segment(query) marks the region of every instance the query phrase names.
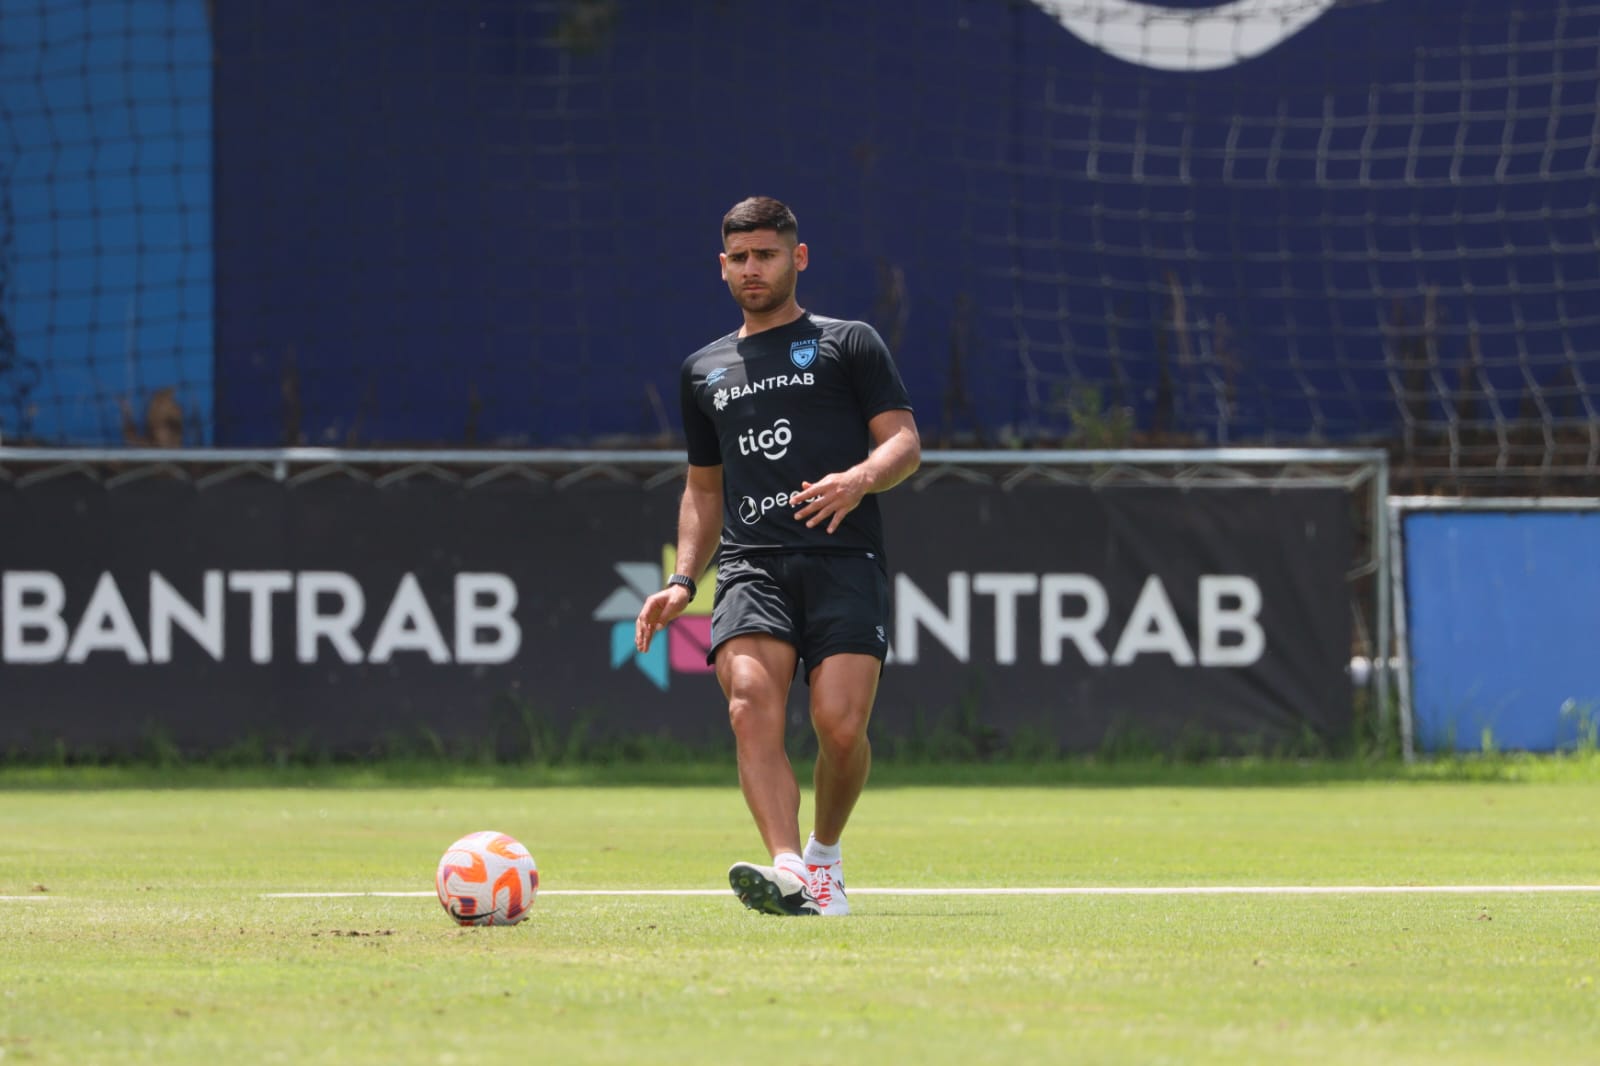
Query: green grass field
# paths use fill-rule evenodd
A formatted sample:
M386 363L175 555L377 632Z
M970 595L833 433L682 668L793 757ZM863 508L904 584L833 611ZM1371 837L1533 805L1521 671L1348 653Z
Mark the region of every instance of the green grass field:
M371 771L0 771L0 896L0 935L0 1056L5 1062L588 1063L776 1061L901 1063L1162 1062L1600 1062L1600 893L1093 895L854 895L855 914L835 922L751 915L724 891L727 864L758 852L739 794L716 768L683 784L580 783L548 773L444 771L410 777ZM1395 769L1366 775L1325 768L1149 773L981 773L882 773L863 800L845 845L852 887L1028 887L1600 885L1600 773L1593 761L1462 773ZM457 929L431 897L263 899L270 892L428 891L439 852L461 833L486 827L513 833L533 850L544 880L532 918L514 929ZM584 889L712 889L706 896L577 895Z

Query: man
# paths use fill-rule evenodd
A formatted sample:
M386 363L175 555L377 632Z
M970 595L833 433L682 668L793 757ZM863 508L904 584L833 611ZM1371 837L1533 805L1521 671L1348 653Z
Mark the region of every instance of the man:
M873 494L890 489L916 470L921 446L906 390L885 344L869 325L810 314L796 302L797 276L809 263L792 211L778 200L757 196L736 204L724 217L721 274L743 314L742 327L691 355L682 367L680 388L689 464L679 517L677 565L667 587L647 599L636 622L636 646L645 652L655 634L687 607L721 540L709 659L727 698L743 794L772 864L735 863L729 882L746 907L772 915L848 914L839 841L871 768L867 727L887 646L889 598L880 513ZM810 693L810 717L819 745L814 771L814 829L803 851L799 839L799 788L785 748L786 705L792 680L803 661Z

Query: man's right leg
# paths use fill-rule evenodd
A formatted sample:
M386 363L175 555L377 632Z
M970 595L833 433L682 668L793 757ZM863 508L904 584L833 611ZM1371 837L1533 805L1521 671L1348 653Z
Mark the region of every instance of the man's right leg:
M798 657L792 645L771 636L754 634L731 638L717 649L716 672L727 699L730 725L734 734L741 790L764 843L771 855L799 851L798 813L801 794L785 748L785 721L788 693Z
M789 914L818 913L804 876L804 866L799 857L799 788L785 748L785 721L788 692L798 658L791 644L765 634L732 637L716 650L716 672L728 702L730 722L735 739L740 786L751 815L772 860L772 866L738 862L729 872L731 886L746 906L771 913Z

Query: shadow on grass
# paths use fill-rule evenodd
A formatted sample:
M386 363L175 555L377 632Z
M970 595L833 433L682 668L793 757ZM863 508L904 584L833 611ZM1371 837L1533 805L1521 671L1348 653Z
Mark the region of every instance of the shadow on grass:
M1600 783L1600 754L1591 751L1543 755L1512 753L1447 756L1408 763L1398 760L1225 758L1189 762L1156 758L1109 761L1095 757L970 762L881 759L874 765L869 790L926 787L1214 788L1311 787L1371 783ZM555 764L411 758L249 765L204 763L0 764L0 790L191 789L312 788L345 789L429 788L737 787L737 770L731 757ZM803 783L809 780L809 757L794 758Z
M360 751L333 751L310 742L248 738L219 751L187 751L151 724L124 750L73 751L56 741L0 755L0 790L320 788L341 789L397 788L737 787L737 772L731 737L724 726L690 744L669 734L608 732L603 715L592 711L558 724L525 702L506 701L480 739L450 741L428 730L382 736ZM972 696L944 713L906 723L900 735L884 737L874 725L874 763L869 789L926 787L1227 788L1326 786L1369 783L1488 782L1600 782L1599 730L1589 729L1570 750L1551 755L1495 750L1403 760L1391 715L1375 715L1359 700L1348 737L1331 740L1306 729L1285 735L1224 738L1194 729L1159 741L1128 721L1112 722L1094 755L1063 752L1056 727L1046 720L1002 734L977 711L982 701ZM808 784L817 741L804 715L792 715L786 743L802 784Z

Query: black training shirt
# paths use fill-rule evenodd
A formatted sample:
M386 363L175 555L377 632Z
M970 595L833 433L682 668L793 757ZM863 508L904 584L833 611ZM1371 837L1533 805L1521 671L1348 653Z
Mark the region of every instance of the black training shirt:
M831 536L824 521L812 529L794 518L789 499L803 484L849 468L866 458L872 444L867 421L885 411L910 408L909 396L885 344L869 324L805 314L791 323L744 338L731 333L690 356L682 366L680 391L689 463L698 466L722 466L724 512L720 551L727 558L786 551L866 554L883 562L882 520L875 495L869 493Z

